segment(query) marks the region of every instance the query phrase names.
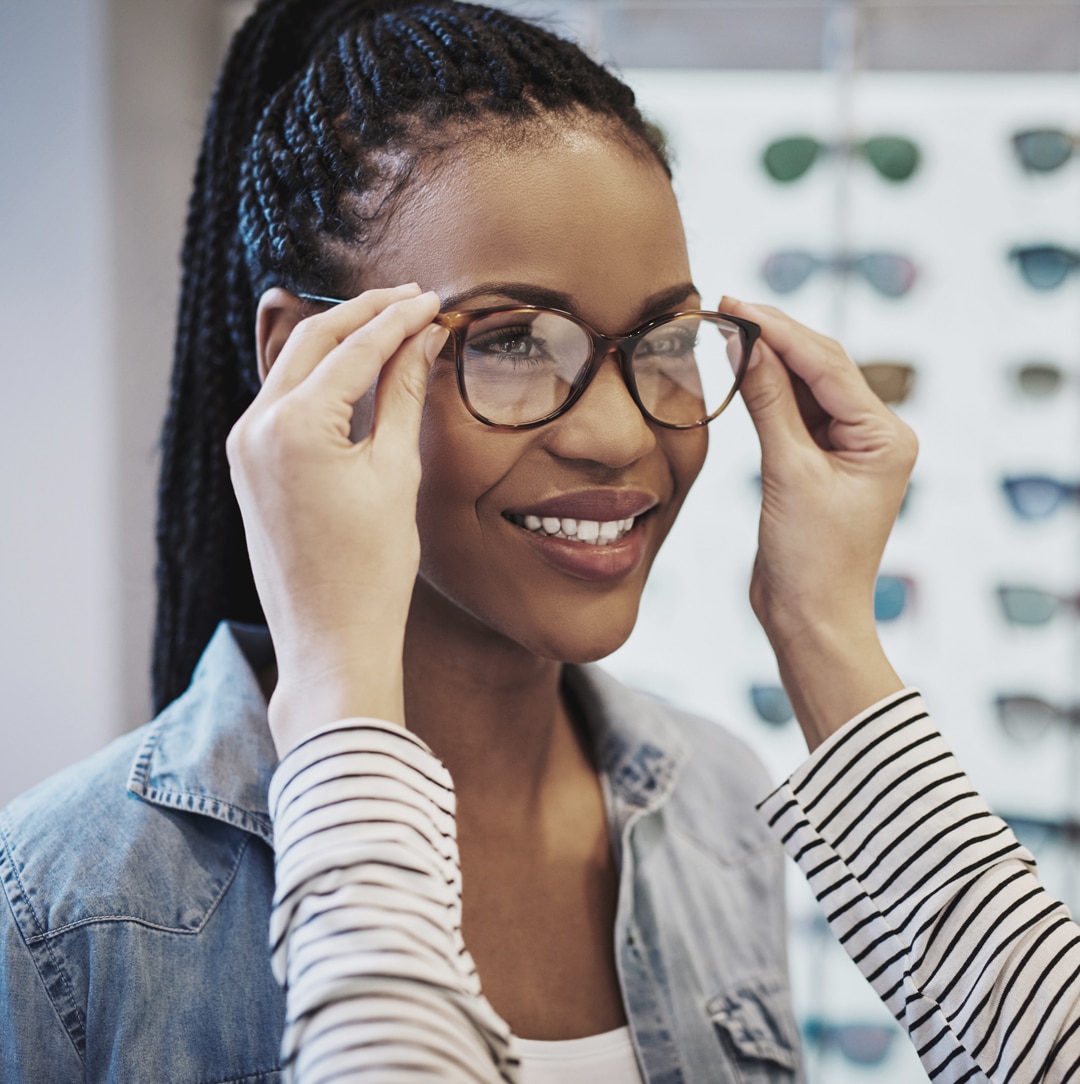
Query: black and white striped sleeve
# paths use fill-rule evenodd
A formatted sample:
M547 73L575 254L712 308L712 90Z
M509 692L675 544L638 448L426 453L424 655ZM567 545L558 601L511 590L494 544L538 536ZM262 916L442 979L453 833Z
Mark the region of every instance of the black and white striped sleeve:
M913 1041L930 1079L943 1084L977 1081L1059 1084L1080 1080L1080 931L1065 906L1047 893L1036 877L1034 859L977 793L929 719L917 691L905 690L867 710L820 746L810 759L758 807L805 875L842 944Z
M455 827L455 798L449 772L421 741L399 726L377 720L358 719L339 722L306 740L283 759L271 780L270 804L275 836L276 886L270 931L273 971L286 990L287 1014L282 1053L288 1079L300 1084L354 1081L394 1084L442 1081L494 1084L518 1079L510 1029L481 994L478 976L461 936L461 878Z

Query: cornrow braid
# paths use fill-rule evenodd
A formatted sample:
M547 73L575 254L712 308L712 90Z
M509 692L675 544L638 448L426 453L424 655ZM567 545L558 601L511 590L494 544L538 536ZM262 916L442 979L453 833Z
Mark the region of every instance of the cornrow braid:
M170 398L163 431L157 531L157 608L152 672L155 712L184 691L204 645L221 619L263 622L225 455L226 435L259 389L254 333L257 300L270 285L326 294L341 292L355 274L340 259L346 245L353 264L421 163L472 134L541 114L582 110L609 119L626 144L669 167L662 142L637 110L632 90L572 43L510 13L469 3L353 0L263 0L233 38L210 105L190 203L182 252L182 278Z

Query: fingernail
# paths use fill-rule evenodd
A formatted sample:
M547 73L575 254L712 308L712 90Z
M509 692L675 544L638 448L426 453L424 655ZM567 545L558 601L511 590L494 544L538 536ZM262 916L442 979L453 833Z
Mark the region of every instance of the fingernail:
M436 325L430 328L424 344L424 352L429 365L433 364L449 337L449 330L440 326Z

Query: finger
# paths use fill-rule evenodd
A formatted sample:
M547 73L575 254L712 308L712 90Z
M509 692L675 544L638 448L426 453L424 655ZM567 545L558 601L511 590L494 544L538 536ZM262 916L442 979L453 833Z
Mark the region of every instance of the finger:
M429 371L449 335L449 330L438 326L429 326L407 339L381 372L376 389L374 422L371 439L392 458L417 453L424 402L427 392Z
M420 295L420 286L413 283L391 288L365 291L356 297L299 321L268 374L261 393L263 401L268 403L280 398L301 384L330 353L345 342L357 329L366 325L394 303Z
M384 365L392 358L406 340L428 326L438 313L440 300L434 293L429 292L419 296L394 302L365 324L355 330L327 355L302 385L304 393L339 403L354 404L374 383Z
M871 389L855 364L835 341L806 327L772 306L750 304L726 297L721 302L725 311L748 318L759 324L762 330L762 339L790 370L804 382L827 415L842 422L855 421L869 411L875 413L887 410Z
M760 339L754 348L754 355L742 382L740 391L760 440L763 456L770 456L787 449L812 447L814 443L807 420L802 411L791 374L771 346Z

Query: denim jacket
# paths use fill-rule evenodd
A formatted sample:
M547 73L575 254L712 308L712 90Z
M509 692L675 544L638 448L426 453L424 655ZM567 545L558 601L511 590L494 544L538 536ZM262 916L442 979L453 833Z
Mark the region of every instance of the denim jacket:
M189 689L153 722L31 790L0 813L0 1083L66 1084L81 1080L125 1084L265 1084L278 1081L284 997L269 967L268 920L273 888L272 830L266 793L276 760L256 673L273 659L266 630L222 623L202 657ZM769 789L760 766L744 746L720 728L625 688L595 666L567 667L565 679L593 739L621 873L615 935L619 977L640 1065L648 1084L769 1084L802 1080L787 984L781 852L754 811L754 801Z

